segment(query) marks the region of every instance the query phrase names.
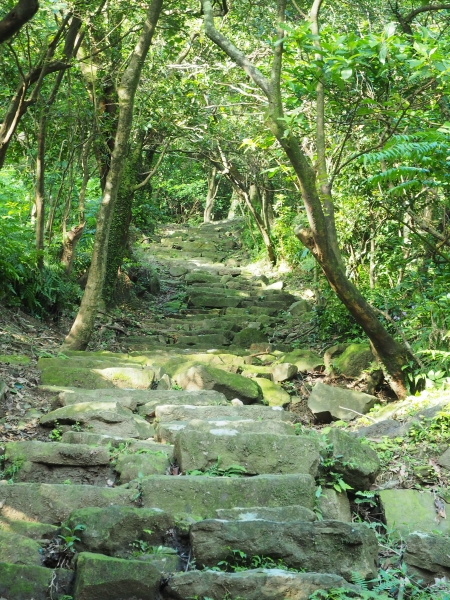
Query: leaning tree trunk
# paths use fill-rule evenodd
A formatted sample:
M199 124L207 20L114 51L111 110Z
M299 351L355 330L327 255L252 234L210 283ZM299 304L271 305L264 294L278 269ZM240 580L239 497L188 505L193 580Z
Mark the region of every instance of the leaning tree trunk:
M61 257L61 264L63 265L64 269L66 275L69 276L71 272L73 264L73 261L75 257L76 247L83 233L85 223L75 226L65 234L63 241Z
M404 367L407 362L407 350L395 341L378 320L376 312L346 276L341 254L338 247L331 193L331 186L327 184L324 171L320 172L318 182L314 170L297 139L291 134L286 135L284 123L284 112L281 95L281 77L284 31L281 26L285 19L286 0L277 0L277 42L274 47L274 55L270 79L266 78L233 43L215 28L213 7L210 0L202 0L206 35L217 45L237 64L242 68L245 72L264 93L268 100L267 118L269 127L285 152L297 177L309 224L309 229L296 229L295 234L309 249L321 267L331 287L369 338L373 349L389 374L391 387L399 398L407 394ZM323 0L315 0L312 11L311 20L313 26ZM318 134L316 141L319 155L324 148L324 144L320 137L323 133L318 122ZM318 94L318 121L322 119L323 100ZM324 157L319 156L319 166Z
M78 314L72 327L64 342L63 347L72 350L85 349L91 337L102 293L105 275L109 232L115 204L121 179L123 168L128 152L128 144L131 131L135 96L143 65L153 37L162 7L163 0L153 0L148 11L139 40L129 60L128 65L122 77L118 91L119 103L119 116L111 162L106 180L102 201L97 217L97 224L92 259L86 286Z

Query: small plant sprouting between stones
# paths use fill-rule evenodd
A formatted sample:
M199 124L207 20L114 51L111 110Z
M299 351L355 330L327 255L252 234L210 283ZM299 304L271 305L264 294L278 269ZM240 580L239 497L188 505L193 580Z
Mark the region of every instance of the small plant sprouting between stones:
M56 442L60 442L62 438L63 431L61 426L58 421L55 421L55 425L48 436L50 440Z
M23 465L25 461L25 457L16 457L10 462L12 463L0 472L0 480L7 480L8 484L12 484L14 478L17 474ZM4 460L8 459L5 455Z
M322 486L331 487L339 493L354 489L346 483L336 468L337 464L343 467L350 467L353 465L348 461L343 461L341 455L333 455L333 444L325 443L323 449L320 454L320 462L318 483Z
M295 572L299 572L297 569L289 568L282 559L274 559L270 557L257 555L249 556L242 550L229 548L229 556L224 560L218 562L216 566L208 569L211 570L226 572L239 572L254 569L278 569Z
M224 469L220 467L220 455L215 464L203 471L194 469L186 471L186 475L197 476L225 477L241 477L245 475L246 471L245 467L238 465L232 465L228 468Z
M68 553L75 554L75 543L80 541L80 538L76 534L78 532L86 530L86 526L82 524L77 524L72 528L65 526L62 527L62 533L58 536L63 542L62 551Z

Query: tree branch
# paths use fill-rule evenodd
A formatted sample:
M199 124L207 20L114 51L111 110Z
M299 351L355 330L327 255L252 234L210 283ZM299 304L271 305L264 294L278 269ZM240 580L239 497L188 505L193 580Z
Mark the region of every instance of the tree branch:
M36 0L19 0L16 5L0 22L0 44L11 38L16 33L35 15L39 8L39 2Z

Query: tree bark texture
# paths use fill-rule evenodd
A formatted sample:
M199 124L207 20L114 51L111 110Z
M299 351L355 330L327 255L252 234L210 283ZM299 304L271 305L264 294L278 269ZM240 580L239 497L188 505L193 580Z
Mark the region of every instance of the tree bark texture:
M325 158L320 156L325 147L325 141L320 138L323 130L320 85L318 91L318 120L317 124L319 160L320 172L319 181L316 180L316 173L295 136L286 131L283 123L284 113L280 84L282 64L284 30L283 26L286 0L277 0L278 11L276 30L277 36L270 79L266 78L248 59L245 55L215 28L213 8L210 0L202 0L206 35L229 56L260 88L265 94L268 100L267 121L269 127L285 152L296 174L309 224L309 229L296 229L295 234L311 252L321 267L331 287L369 338L376 354L390 376L390 385L398 397L404 397L407 393L403 368L407 361L407 350L396 342L379 321L375 311L346 276L337 240L331 195L331 189L327 186ZM316 0L313 7L319 12L321 1Z
M212 211L214 206L214 202L218 189L219 184L216 180L217 174L217 168L213 166L208 174L208 181L207 194L205 203L204 216L204 223L209 223L211 220Z
M46 121L46 117L44 114L40 119L38 136L37 140L38 144L36 166L35 199L34 197L36 225L35 234L37 257L37 267L42 270L44 262L44 243L45 221L45 143Z
M19 0L15 6L0 22L0 44L8 40L16 33L36 14L39 8L39 2L36 0Z
M102 293L105 276L109 233L110 227L121 179L124 164L128 153L129 139L131 131L135 96L143 65L152 41L164 0L153 0L148 10L141 34L124 72L118 89L119 113L115 142L102 200L97 217L97 224L91 265L85 290L77 316L73 325L63 344L63 348L75 350L85 349L91 337Z
M64 267L65 274L69 276L71 272L73 264L73 261L75 257L76 247L83 233L85 223L75 226L65 234L63 241L61 257L61 263Z

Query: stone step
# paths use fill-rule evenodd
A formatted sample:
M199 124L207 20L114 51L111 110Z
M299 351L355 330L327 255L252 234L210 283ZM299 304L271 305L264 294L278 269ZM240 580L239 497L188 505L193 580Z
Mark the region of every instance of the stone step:
M91 432L126 438L133 438L146 439L154 436L154 429L145 419L133 413L116 402L84 402L69 405L59 408L41 417L40 424L46 427L53 428L63 425L87 428Z
M356 575L360 579L371 580L377 576L378 546L375 532L362 522L349 524L338 521L292 522L283 523L259 520L235 521L217 520L211 519L192 524L190 535L193 553L198 568L215 566L220 561L230 559L230 549L238 549L249 556L258 555L282 560L288 567L323 573L329 573L338 575L349 581Z
M26 441L28 442L11 442L5 445L5 456L4 469L14 469L14 483L22 482L35 483L62 483L70 481L70 484L85 484L105 486L108 480L114 481L115 477L110 462L111 457L106 447L94 447L82 444L75 445L59 442Z
M226 398L222 393L213 390L185 391L171 390L166 393L140 406L138 410L139 414L145 418L149 417L154 418L157 407L163 405L184 405L188 403L195 406L230 406Z
M6 562L0 562L0 597L10 600L48 600L49 596L49 590L58 590L58 597L61 598L64 594L68 595L71 591L74 572L66 569L51 569L39 566L18 564L9 564Z
M218 508L229 509L238 506L245 508L259 506L270 507L300 505L312 510L315 502L315 486L313 477L305 474L294 475L262 475L254 477L236 477L178 476L156 475L144 478L135 483L114 488L84 485L21 483L10 485L0 485L0 503L2 503L2 518L12 521L33 521L58 525L67 519L74 510L90 507L105 508L109 506L136 506L137 500L144 507L161 509L173 515L185 513L201 518L213 518Z
M211 431L228 430L235 431L239 433L248 432L267 433L285 435L293 435L295 432L293 425L289 422L270 420L260 421L235 417L229 417L218 420L211 419L203 421L199 420L167 422L158 422L155 427L155 439L162 443L174 444L177 437L180 432L186 429L192 429L198 431L206 431L207 433Z
M357 588L346 581L341 576L321 573L299 573L284 571L280 569L268 569L264 568L232 573L220 572L208 570L202 571L190 571L183 573L175 573L170 579L162 591L163 600L184 600L188 598L208 598L212 600L223 600L225 590L229 598L241 598L247 600L280 600L286 598L290 600L308 600L315 591L319 590L328 591L334 589L341 589L356 592Z
M258 405L234 406L197 406L183 405L179 406L167 405L156 406L155 415L160 422L181 421L190 421L194 419L202 420L215 419L219 419L230 417L239 417L240 419L265 420L275 420L288 422L292 422L296 416L292 413L286 412L280 407L267 407Z
M217 466L224 470L237 466L245 469L245 474L249 475L306 473L316 477L320 460L318 440L311 437L302 436L282 435L274 433L256 433L235 428L233 423L229 423L227 427L204 427L195 429L191 426L179 432L174 443L173 459L183 473L195 470L206 471Z

